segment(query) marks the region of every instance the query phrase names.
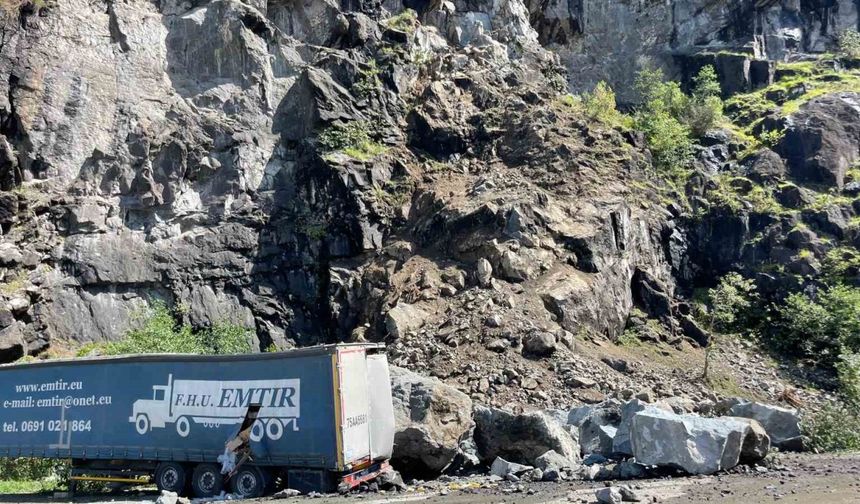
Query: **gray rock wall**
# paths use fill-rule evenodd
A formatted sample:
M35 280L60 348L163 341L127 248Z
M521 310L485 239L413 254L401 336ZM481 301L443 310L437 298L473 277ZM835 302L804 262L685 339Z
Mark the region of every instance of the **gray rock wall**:
M95 3L59 0L37 13L30 8L2 22L0 54L0 310L11 313L9 347L37 354L53 339L99 341L120 337L134 312L154 300L188 306L187 319L198 326L225 320L255 328L261 348L386 335L378 323L390 308L429 295L406 292L414 286L396 275L405 260L384 252L393 233L435 254L436 269L468 270L481 259L490 259L496 280L524 284L525 295L536 295L557 324L574 334L582 329L615 337L622 331L634 301L631 285L638 270L660 281L672 295L673 275L688 278L685 237L669 216L630 203L626 184L649 165L636 141L559 118L556 104L561 61L575 90L608 79L627 100L634 71L653 61L674 71L675 55L703 50L733 50L780 59L798 51L826 51L839 31L857 24L857 3L840 0L821 8L817 2L664 2L573 0L554 2L383 2L390 12L415 7L427 28L388 30L379 3L209 1L196 3L138 1ZM348 122L366 124L392 154L367 160L320 153L315 136L323 126ZM447 185L421 187L439 164L461 177ZM467 287L464 280L444 286L448 296Z
M5 20L0 58L0 116L4 161L0 169L0 187L21 204L4 229L3 242L14 242L16 251L35 253L32 265L10 264L5 277L21 275L21 287L35 285L34 306L26 316L31 342L56 338L84 341L117 338L127 326L129 314L155 298L188 305L191 322L202 324L226 320L260 329L261 344L289 345L287 338L316 340L325 336L319 320L320 256L329 253L353 254L367 241L350 234L355 222L341 220L344 236L331 232L330 251L307 237L307 228L345 209L325 200L341 189L333 174L306 162L298 169L298 148L280 142L298 125L312 128L319 113L312 101L282 109L320 86L334 86L330 78L315 82L306 66L314 59L322 36L336 36L345 18L336 8L327 21L320 6L272 6L272 14L237 1L219 0L198 5L141 1L95 4L73 0L59 0L43 12ZM314 192L314 201L302 196ZM314 214L313 205L325 207Z
M682 69L678 67L675 56L703 51L719 51L742 52L760 58L781 60L801 52L826 52L832 49L839 33L848 28L857 28L860 23L857 3L853 0L837 0L830 2L790 0L773 1L733 0L722 2L699 0L658 2L644 1L568 0L537 1L527 1L532 25L536 28L540 42L558 54L568 69L571 88L575 90L590 90L601 80L608 81L624 101L636 100L629 90L637 71L647 66L663 67L670 76L680 77Z

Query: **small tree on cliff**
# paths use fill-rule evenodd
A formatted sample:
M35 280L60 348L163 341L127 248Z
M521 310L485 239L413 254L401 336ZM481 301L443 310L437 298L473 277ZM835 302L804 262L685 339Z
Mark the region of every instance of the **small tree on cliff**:
M705 349L705 360L702 378L707 382L710 378L710 363L712 352L717 342L717 334L730 332L737 330L739 322L747 311L752 307L757 296L754 284L752 280L745 279L737 273L732 272L724 276L716 287L708 290L709 318L709 329L711 337Z

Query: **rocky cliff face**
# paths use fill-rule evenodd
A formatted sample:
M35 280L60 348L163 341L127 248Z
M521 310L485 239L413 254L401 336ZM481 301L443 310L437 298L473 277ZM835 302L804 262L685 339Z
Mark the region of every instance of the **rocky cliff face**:
M531 357L571 351L584 334L616 339L628 325L634 305L667 324L669 341L679 342L681 333L700 345L708 338L689 316L689 307L673 298L677 284L688 290L696 279L732 268L748 254L750 237L774 222L714 211L697 220L666 196L641 136L588 120L565 104L561 94L607 79L627 98L634 71L653 61L682 75L701 53L741 52L740 76L750 80L750 58L784 59L796 53L829 49L838 30L858 24L857 1L722 2L563 1L399 2L254 0L89 2L58 0L37 11L29 7L3 21L0 51L0 275L0 350L5 361L60 345L120 338L136 311L156 300L187 308L184 316L199 327L225 320L255 329L260 349L338 341L387 339L396 362L460 380L480 397L496 384L516 383L529 392L540 382L575 382L577 366L533 372ZM814 143L798 153L788 139L774 162L786 159L792 173L839 178L859 156L849 127L837 135L844 151L836 175ZM722 169L714 159L726 161L730 142L718 139L701 153L703 174ZM635 383L616 361L605 364L613 390ZM685 192L704 200L712 186L698 178ZM738 70L727 63L720 76L737 83ZM483 359L494 361L492 374L474 368ZM517 390L496 399L523 397Z
M543 152L558 114L551 110L557 68L551 55L540 47L518 4L496 7L483 17L523 21L489 37L477 24L469 35L453 29L454 46L436 30L412 25L391 29L362 13L366 5L349 12L333 4L211 2L198 5L142 2L96 5L70 1L7 20L4 27L3 164L7 298L21 305L14 315L29 352L40 352L51 339L102 340L120 336L135 309L155 298L188 305L190 322L204 325L223 318L257 328L261 347L344 339L400 297L390 283L400 266L378 257L395 234L403 234L405 249L435 249L437 257L468 273L482 255L508 262L508 276L520 281L539 276L532 268L581 271L582 280L621 289L644 250L653 264L660 263L651 229L612 190L588 199L581 225L572 226L569 215L581 211L567 193L584 191L566 171L587 169L596 183L600 169L636 171L639 157L617 134L589 133L567 124L569 138L556 137L558 152ZM598 308L564 308L573 288L561 282L546 286L549 301L570 326L583 316L613 335L623 326L629 294L610 321L599 320ZM316 138L320 131L341 126L347 131L366 128L380 152L368 157L326 153ZM585 141L608 144L591 165L566 159L566 149L583 149ZM526 235L535 236L527 252L494 242ZM551 229L556 241L542 247L536 236Z
M706 51L746 54L756 58L783 60L794 55L829 51L841 30L858 27L860 6L855 0L830 0L826 1L788 0L673 1L661 2L645 1L552 0L528 2L529 15L541 43L558 54L570 71L570 84L575 89L590 89L601 80L609 82L627 100L636 100L629 91L636 72L648 65L664 67L668 75L680 77L684 74L687 56Z

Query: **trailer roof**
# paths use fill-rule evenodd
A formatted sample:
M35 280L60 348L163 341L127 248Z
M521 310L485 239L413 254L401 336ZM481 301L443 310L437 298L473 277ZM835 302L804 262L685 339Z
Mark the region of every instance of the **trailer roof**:
M380 343L340 343L300 348L277 352L219 355L180 354L170 353L139 354L112 356L101 356L46 360L23 363L0 365L0 371L18 369L25 367L38 367L59 365L72 363L77 364L100 364L108 362L134 362L167 361L173 362L206 361L218 362L229 361L260 361L277 359L287 357L293 357L332 354L339 349L354 348L363 348L367 350L385 349L385 345Z

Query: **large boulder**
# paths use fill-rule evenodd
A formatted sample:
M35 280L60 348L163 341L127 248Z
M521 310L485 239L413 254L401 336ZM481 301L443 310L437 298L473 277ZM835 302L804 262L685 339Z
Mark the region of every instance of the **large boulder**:
M747 177L762 184L774 183L783 179L786 171L785 164L782 158L772 150L765 148L755 153L746 160L743 165L744 172Z
M764 459L768 454L771 444L771 440L763 426L755 420L741 417L733 417L733 418L748 424L749 428L742 449L740 460L743 463L754 463Z
M538 457L535 461L535 466L543 471L544 479L549 480L556 480L563 470L568 469L572 469L579 464L559 454L553 450L551 450Z
M606 401L597 405L572 410L568 420L579 426L580 449L583 456L594 454L609 457L613 455L613 445L620 419L620 411L618 401Z
M536 356L548 356L555 352L556 348L556 337L551 333L542 331L530 333L523 341L523 348L526 353Z
M507 461L497 456L491 465L490 470L490 474L501 477L507 477L512 474L518 476L526 472L532 471L534 467Z
M742 402L735 405L728 410L728 415L752 419L757 421L765 430L770 438L771 444L783 450L801 450L803 445L800 424L800 419L796 410L755 402Z
M668 411L669 407L665 405L656 405L648 403L638 399L633 399L624 404L621 408L621 418L615 435L613 441L612 451L617 454L626 455L633 455L633 450L631 440L631 426L633 418L636 414L642 411Z
M582 455L585 456L592 454L596 454L608 457L613 454L613 443L617 431L617 427L600 421L599 417L593 417L587 419L583 424L580 431L580 447Z
M620 419L620 402L613 400L608 400L598 404L581 406L573 408L566 412L566 423L571 426L581 429L587 420L598 418L600 423L604 425L617 425Z
M860 159L860 93L838 93L824 96L811 101L786 120L786 132L778 149L786 160L791 176L798 181L825 184L842 189L847 170Z
M27 345L21 333L19 324L14 322L1 330L0 331L0 363L5 363L12 362L26 355L27 351Z
M389 335L396 339L400 339L409 332L419 329L424 323L428 316L426 312L420 308L411 304L400 302L388 311L385 320L385 325Z
M403 464L411 468L422 469L433 472L441 472L450 464L458 452L459 441L471 430L474 424L471 417L472 401L467 395L433 378L424 377L410 371L391 366L392 395L394 406L396 427L394 452L392 458L395 464Z
M752 452L751 445L760 445L761 441L752 428L749 422L728 417L718 418L704 418L692 415L680 415L658 410L650 410L637 413L633 418L631 426L631 441L633 452L637 462L648 465L667 466L679 468L691 474L710 474L736 466L741 460L742 454Z
M535 412L516 414L504 410L476 406L474 416L476 426L474 436L481 459L488 462L500 456L506 459L529 465L536 465L536 460L551 449L573 463L580 460L578 444L572 435L551 416L543 412Z
M0 266L14 266L21 263L23 259L23 255L20 249L12 243L0 243Z

